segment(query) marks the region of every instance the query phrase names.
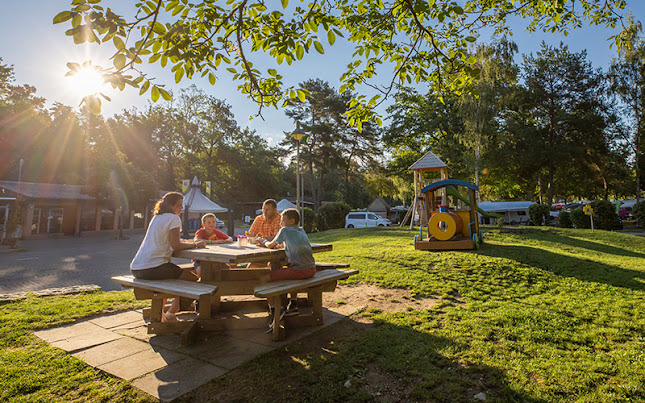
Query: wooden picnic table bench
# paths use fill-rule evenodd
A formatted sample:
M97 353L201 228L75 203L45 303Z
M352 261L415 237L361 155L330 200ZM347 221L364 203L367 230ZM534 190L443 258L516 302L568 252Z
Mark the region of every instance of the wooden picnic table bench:
M338 280L345 279L353 275L358 274L359 270L346 270L328 269L319 271L311 278L298 280L284 280L272 282L256 286L254 290L254 296L261 298L278 297L276 304L276 312L273 319L273 340L277 341L286 338L286 328L292 325L302 324L311 325L323 323L322 298L322 292L331 292L335 290ZM285 321L281 316L279 307L283 306L289 293L300 293L308 293L308 299L312 306L312 313L308 315L298 315L297 317L289 318Z
M203 317L210 318L210 297L216 294L218 287L214 285L175 279L151 280L136 279L131 275L111 277L112 281L116 282L127 288L133 288L137 300L151 299L152 302L150 318L151 322L161 322L162 314L162 300L175 297L184 297L200 301L198 314Z

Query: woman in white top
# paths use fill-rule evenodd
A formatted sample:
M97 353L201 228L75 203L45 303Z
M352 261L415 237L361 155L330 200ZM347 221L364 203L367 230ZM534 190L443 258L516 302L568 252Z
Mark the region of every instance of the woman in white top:
M172 251L206 247L204 241L195 242L181 240L180 236L181 226L181 220L179 216L183 207L183 194L176 192L168 192L155 206L153 216L141 245L130 266L132 275L136 278L153 280L160 279L180 279L194 282L198 279L195 273L189 269L182 269L171 262ZM165 321L172 321L177 320L175 315L179 308L179 298L175 298L168 310L161 318Z

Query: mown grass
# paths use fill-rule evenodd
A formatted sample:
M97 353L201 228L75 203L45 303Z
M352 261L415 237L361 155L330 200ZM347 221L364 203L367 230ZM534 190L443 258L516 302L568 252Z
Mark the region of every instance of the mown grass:
M143 306L142 302L135 301L131 291L113 292L99 292L84 293L72 296L43 297L29 296L25 299L0 305L0 401L31 401L35 402L56 401L102 401L106 402L121 401L153 401L148 395L133 388L126 382L103 373L85 364L80 360L67 354L62 350L50 346L33 335L33 330L53 327L72 322L76 319L113 311L129 309Z
M315 257L320 261L347 262L362 272L350 281L371 283L390 288L406 288L416 295L442 297L442 302L430 310L391 313L374 310L359 313L375 323L347 322L254 360L186 396L182 400L295 401L370 401L380 391L387 397L387 389L396 390L397 399L427 401L472 401L474 393L485 392L489 401L561 401L600 402L645 401L645 237L599 231L528 228L517 234L488 230L484 247L478 251L446 252L415 251L412 245L413 232L397 228L364 230L334 230L310 236L313 242L333 242L335 250ZM0 400L133 400L146 398L122 383L35 339L30 331L100 312L110 306L121 307L135 304L128 293L91 293L74 297L36 298L0 306ZM369 376L380 371L382 378ZM349 378L352 387L342 386Z
M375 310L361 313L374 321L375 325L356 325L354 331L320 336L311 343L304 341L254 360L229 376L217 380L207 389L185 396L184 401L206 396L216 399L263 400L270 396L282 401L371 401L377 390L384 391L399 388L397 394L388 396L397 400L440 401L472 401L475 394L485 392L488 401L558 401L605 402L645 400L645 239L624 234L540 228L526 228L520 234L488 230L486 244L480 251L452 252L433 252L415 251L411 244L413 232L394 228L380 230L339 230L312 235L313 242L334 242L334 251L316 257L323 261L350 262L362 272L351 280L377 284L381 286L408 288L418 295L442 297L442 303L429 310L386 313ZM378 368L392 384L374 385L367 374ZM349 378L354 386L342 387Z

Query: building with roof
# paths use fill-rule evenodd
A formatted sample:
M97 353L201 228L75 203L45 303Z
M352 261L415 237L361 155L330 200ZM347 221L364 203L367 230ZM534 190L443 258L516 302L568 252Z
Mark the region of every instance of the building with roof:
M390 211L391 207L383 198L379 196L374 199L367 208L367 211L371 212L383 218L389 219Z
M56 184L18 181L0 181L0 222L3 234L6 222L12 208L19 204L21 217L19 237L23 239L52 237L57 236L79 236L83 233L104 231L118 229L120 212L102 204L94 197L86 193L83 187L79 185ZM145 229L144 214L133 211L129 212L129 223L123 227L127 230Z
M0 192L3 196L15 199L20 205L22 218L20 235L23 239L38 235L74 235L80 233L81 213L81 206L88 203L96 204L95 198L83 193L82 187L77 185L56 184L10 181L0 181ZM12 203L4 203L5 213L8 217L9 211L16 204Z
M528 224L530 220L529 214L528 212L531 205L535 204L535 202L525 201L516 201L494 202L486 201L488 202L482 202L478 204L479 208L489 213L495 213L503 216L505 224L516 225ZM480 222L487 224L495 224L497 220L494 218L489 218L483 217L480 213Z

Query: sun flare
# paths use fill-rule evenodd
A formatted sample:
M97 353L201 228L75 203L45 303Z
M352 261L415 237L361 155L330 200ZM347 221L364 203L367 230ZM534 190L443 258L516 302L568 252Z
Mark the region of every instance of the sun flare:
M81 97L85 97L85 96L98 93L104 90L104 86L105 84L102 75L96 70L92 68L84 68L68 78L70 87L74 93Z

